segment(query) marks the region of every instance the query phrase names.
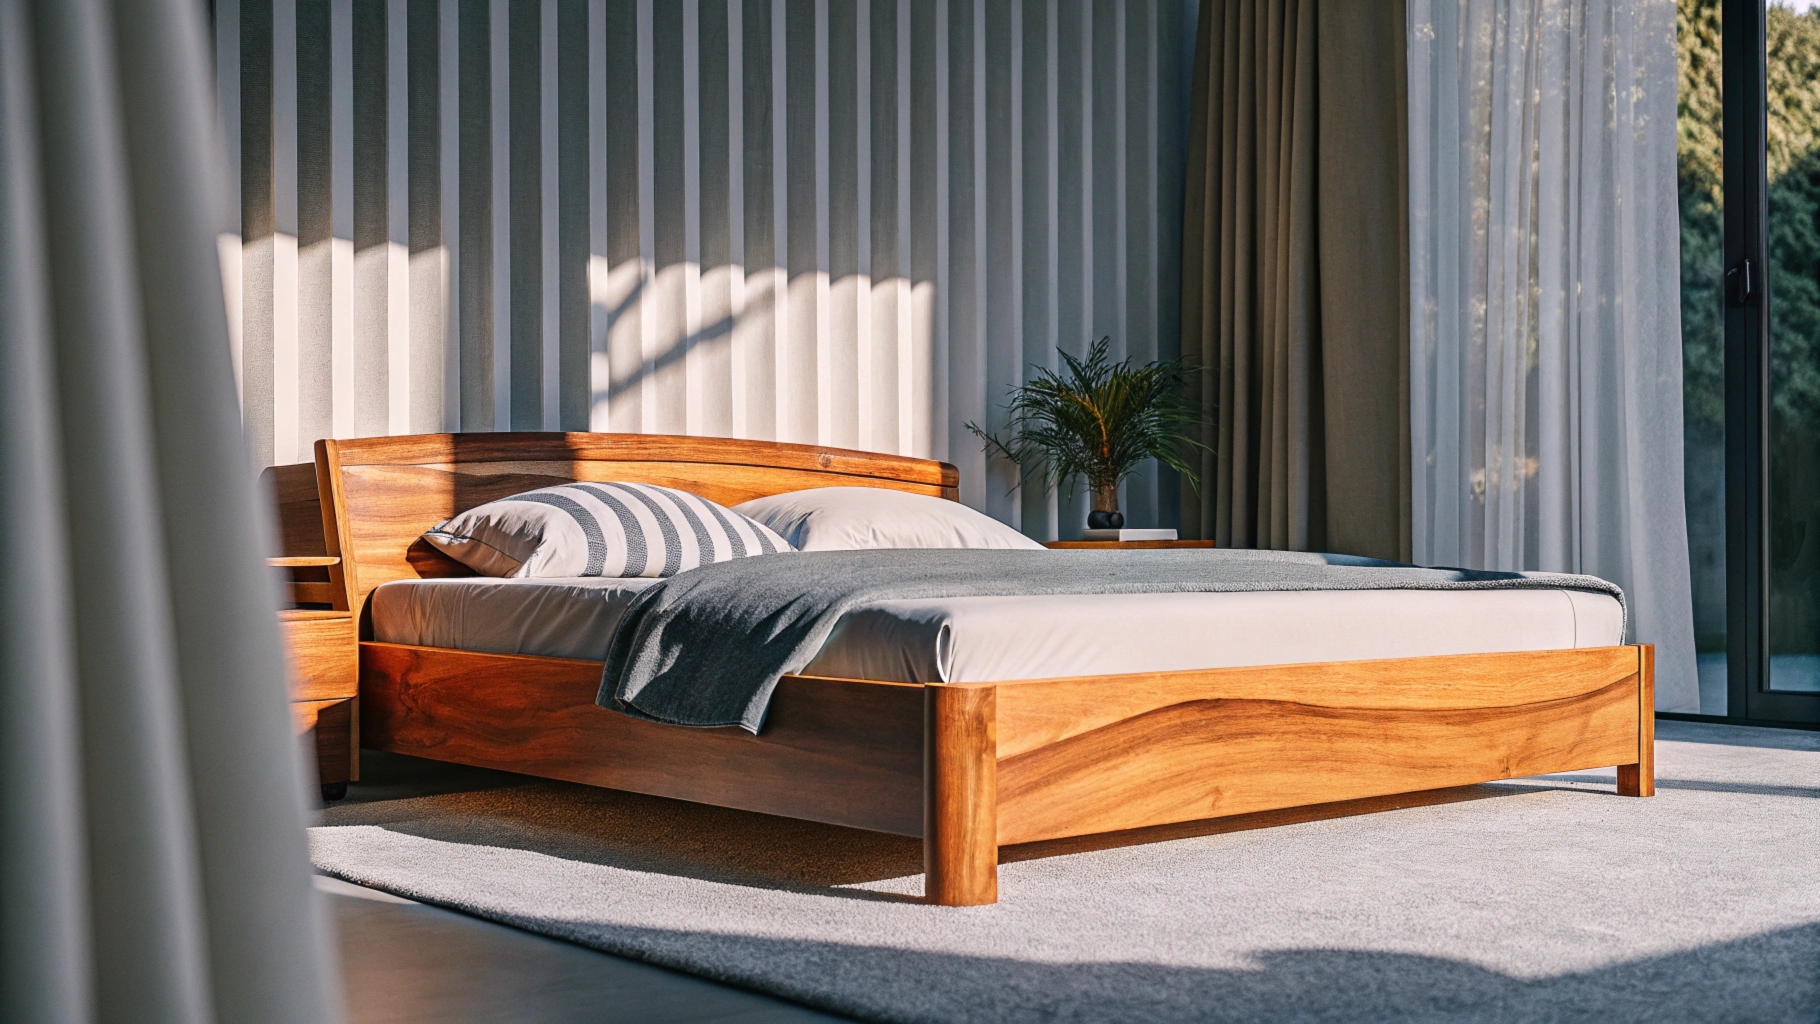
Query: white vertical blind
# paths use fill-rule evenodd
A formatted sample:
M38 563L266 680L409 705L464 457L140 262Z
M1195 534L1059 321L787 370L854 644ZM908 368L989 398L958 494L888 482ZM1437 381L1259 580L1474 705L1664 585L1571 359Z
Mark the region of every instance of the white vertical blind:
M269 464L305 461L317 436L464 429L582 429L727 435L835 445L947 459L961 467L963 499L1040 537L1078 530L1084 501L1015 493L1012 467L988 463L964 423L1000 424L1007 389L1037 365L1111 334L1115 351L1146 360L1176 353L1180 180L1194 0L216 0L217 82L245 223L225 276L239 288L243 406L257 455ZM1175 483L1147 469L1130 483L1125 505L1134 522L1175 522Z

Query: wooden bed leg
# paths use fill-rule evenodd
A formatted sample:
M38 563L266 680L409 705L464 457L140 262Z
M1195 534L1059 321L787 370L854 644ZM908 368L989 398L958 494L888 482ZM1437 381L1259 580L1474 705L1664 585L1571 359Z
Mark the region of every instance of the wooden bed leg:
M997 902L997 812L996 687L931 684L925 687L924 823L925 901L946 906L988 905Z
M1653 684L1654 656L1653 645L1639 645L1638 762L1617 767L1617 792L1621 795L1636 797L1654 796L1655 790L1653 761L1654 745L1654 701Z

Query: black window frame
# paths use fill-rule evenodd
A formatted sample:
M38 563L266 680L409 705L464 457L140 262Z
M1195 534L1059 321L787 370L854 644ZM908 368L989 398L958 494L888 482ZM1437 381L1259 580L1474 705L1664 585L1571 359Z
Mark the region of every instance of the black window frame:
M1721 0L1724 302L1725 502L1728 700L1725 721L1820 726L1820 695L1770 690L1770 368L1773 283L1768 250L1767 67L1767 0Z

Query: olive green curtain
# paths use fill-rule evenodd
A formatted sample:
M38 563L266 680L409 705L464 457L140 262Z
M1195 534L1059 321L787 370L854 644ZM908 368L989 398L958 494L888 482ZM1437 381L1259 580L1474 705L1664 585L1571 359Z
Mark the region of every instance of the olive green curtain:
M1406 559L1410 552L1405 4L1303 0L1203 0L1198 31L1184 209L1182 353L1192 368L1205 432L1200 491L1184 488L1183 534L1213 538L1223 546L1333 551Z

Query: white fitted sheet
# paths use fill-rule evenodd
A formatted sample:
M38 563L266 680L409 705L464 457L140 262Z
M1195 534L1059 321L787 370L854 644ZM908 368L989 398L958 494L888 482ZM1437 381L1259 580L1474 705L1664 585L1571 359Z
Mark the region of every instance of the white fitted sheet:
M1622 642L1622 608L1608 595L1564 590L1405 591L1400 590L976 597L888 601L858 608L844 617L805 674L909 682L970 682L1454 654L1607 646ZM600 660L626 606L656 579L521 579L465 578L386 583L373 593L373 638L386 642L503 653Z

